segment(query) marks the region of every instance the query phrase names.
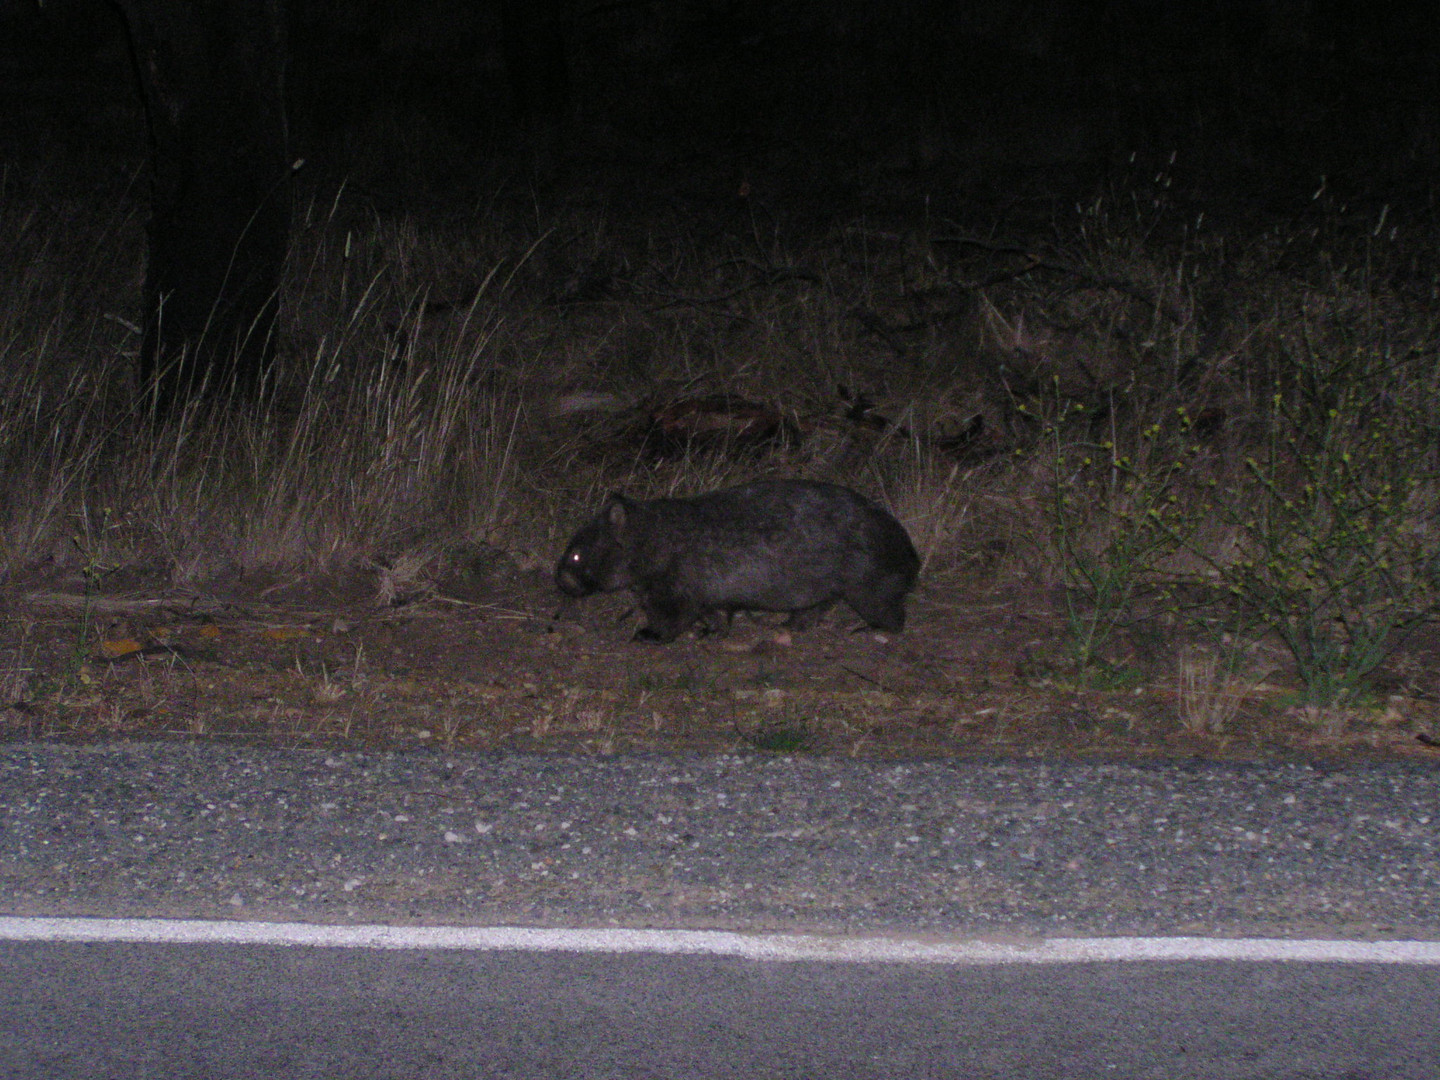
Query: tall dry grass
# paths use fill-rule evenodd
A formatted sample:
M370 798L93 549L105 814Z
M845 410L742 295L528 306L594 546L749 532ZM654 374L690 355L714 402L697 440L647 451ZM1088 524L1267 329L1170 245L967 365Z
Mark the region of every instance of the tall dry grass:
M9 577L48 564L100 563L160 570L178 582L196 582L218 573L262 568L321 571L372 558L380 551L459 535L492 542L524 519L525 424L524 363L500 370L489 359L499 309L483 288L437 332L427 326L425 295L408 284L406 266L451 255L411 231L380 228L358 240L373 249L368 260L345 257L358 238L317 232L308 251L302 233L286 300L296 328L282 344L265 401L216 411L193 403L172 421L158 425L135 402L133 317L140 245L133 229L127 231L131 259L119 275L99 242L115 228L103 218L56 221L38 213L0 215L0 241L25 273L0 280L0 323L6 363L0 377L0 458L4 508L0 572ZM329 331L307 336L299 327L306 321ZM332 244L342 245L334 266L325 262Z

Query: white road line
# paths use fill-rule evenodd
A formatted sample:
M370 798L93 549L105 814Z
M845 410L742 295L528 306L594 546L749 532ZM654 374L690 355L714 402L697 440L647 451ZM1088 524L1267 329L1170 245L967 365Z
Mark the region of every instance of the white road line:
M386 949L697 954L775 961L874 962L967 965L1151 961L1207 961L1344 963L1440 965L1440 940L1373 941L1310 939L1169 937L1060 938L1008 941L963 940L951 941L898 937L828 937L824 935L678 930L353 925L152 919L24 918L0 917L0 941L263 945Z

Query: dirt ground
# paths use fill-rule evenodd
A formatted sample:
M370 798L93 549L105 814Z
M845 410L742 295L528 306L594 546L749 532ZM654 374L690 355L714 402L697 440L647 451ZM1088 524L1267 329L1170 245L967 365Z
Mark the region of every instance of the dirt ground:
M1081 686L1064 673L1064 624L1034 589L968 590L923 583L911 599L908 629L893 635L866 630L848 609L836 608L818 628L791 632L770 617L738 615L728 633L655 645L630 641L639 616L626 594L570 602L554 591L548 567L519 568L503 558L476 558L398 594L382 568L347 581L234 581L203 592L180 592L140 580L107 579L88 592L79 580L30 581L0 593L0 734L9 739L171 738L333 748L402 749L421 747L545 750L608 754L679 750L930 757L1041 756L1440 759L1440 706L1429 683L1435 647L1416 644L1390 664L1366 707L1317 713L1295 705L1297 687L1279 651L1261 652L1247 670L1230 679L1211 679L1190 653L1148 644L1142 633L1120 644L1128 657L1105 686Z

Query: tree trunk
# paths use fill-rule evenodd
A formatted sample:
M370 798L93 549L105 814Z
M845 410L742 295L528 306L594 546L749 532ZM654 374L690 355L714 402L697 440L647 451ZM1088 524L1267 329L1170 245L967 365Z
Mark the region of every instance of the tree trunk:
M281 274L287 251L290 211L283 84L285 45L280 0L119 0L128 24L151 134L153 196L145 290L145 328L141 356L143 387L166 412L202 392L209 398L254 396L260 390L272 351Z

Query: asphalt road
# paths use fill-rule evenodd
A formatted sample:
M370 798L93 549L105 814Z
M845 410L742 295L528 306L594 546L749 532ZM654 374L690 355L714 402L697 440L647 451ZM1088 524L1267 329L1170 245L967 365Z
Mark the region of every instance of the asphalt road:
M793 963L647 955L517 954L179 946L0 944L0 971L27 973L0 981L0 1069L9 1080L127 1080L324 1078L509 1078L613 1080L918 1078L1072 1080L1106 1077L1212 1080L1239 1078L1431 1080L1440 1073L1440 1039L1434 1023L1440 969L1321 965L1219 964L988 966Z
M1440 770L1392 766L866 762L773 757L643 758L332 754L171 745L79 747L12 745L0 749L0 912L7 915L278 920L346 926L720 927L918 942L1013 942L1137 934L1340 939L1361 942L1440 938ZM874 963L691 954L49 941L0 941L0 1077L1157 1077L1390 1080L1440 1077L1440 965L1289 962Z

